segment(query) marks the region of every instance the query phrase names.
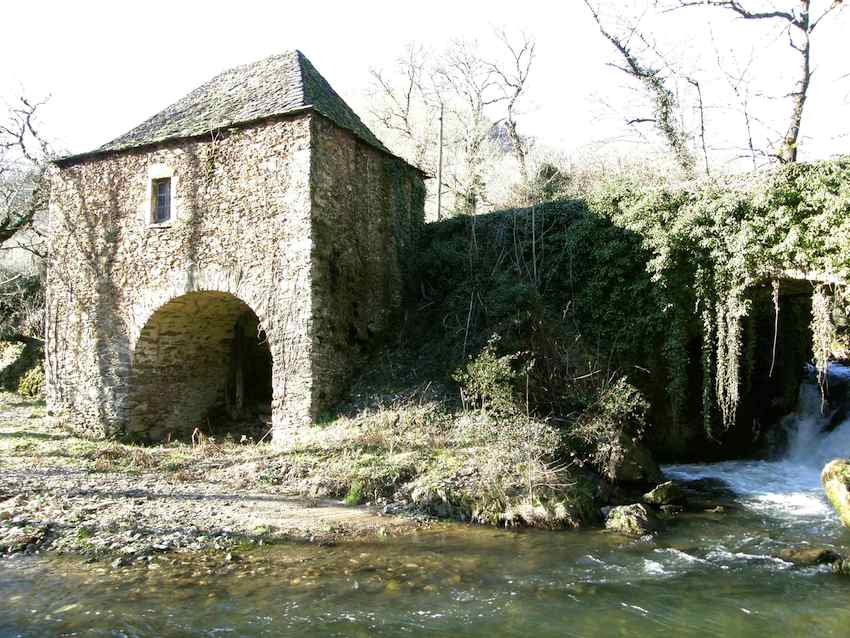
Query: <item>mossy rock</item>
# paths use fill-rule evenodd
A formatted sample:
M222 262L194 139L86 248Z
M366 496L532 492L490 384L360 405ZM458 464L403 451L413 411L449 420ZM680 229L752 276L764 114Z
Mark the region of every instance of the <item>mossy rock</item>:
M668 481L658 485L652 490L643 495L644 502L651 504L660 506L680 504L686 501L686 495L683 489L677 484L672 481Z
M832 564L841 561L842 557L832 549L820 547L794 547L784 549L779 552L778 557L783 560L797 565L804 566L828 564Z
M653 511L643 504L632 504L632 505L613 507L608 512L605 523L605 528L628 536L639 537L656 532L663 528L663 524Z
M615 450L608 459L607 465L604 469L604 473L608 479L616 483L643 483L648 484L657 483L663 480L663 474L647 446L625 433L621 433Z
M821 479L827 496L838 514L841 521L846 527L850 528L850 460L836 459L827 464L822 472Z

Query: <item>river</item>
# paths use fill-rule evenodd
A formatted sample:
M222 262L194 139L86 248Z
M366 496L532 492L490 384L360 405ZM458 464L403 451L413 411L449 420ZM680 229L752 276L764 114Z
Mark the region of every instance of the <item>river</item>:
M850 554L850 530L841 527L818 482L820 470L828 458L850 455L850 422L824 434L816 385L801 388L800 408L786 422L792 433L789 453L780 461L742 461L665 467L668 477L684 480L707 477L722 479L734 490L737 507L722 513L690 514L653 540L629 540L603 531L555 532L511 531L450 525L415 535L328 547L289 545L271 547L222 571L189 564L113 569L103 563L87 564L72 558L19 556L0 562L0 636L406 636L631 636L850 637L850 578L833 575L829 566L797 567L775 557L782 548L809 544Z

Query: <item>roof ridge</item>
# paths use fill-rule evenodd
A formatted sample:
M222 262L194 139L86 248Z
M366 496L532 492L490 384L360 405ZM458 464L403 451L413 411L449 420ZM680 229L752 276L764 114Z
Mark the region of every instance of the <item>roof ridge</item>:
M324 116L340 127L348 130L364 142L383 152L393 155L321 74L303 52L298 49L291 50L271 55L257 61L235 66L222 71L181 98L126 133L90 152L61 158L58 162L63 163L86 157L158 144L166 141L201 136L212 131L302 112L310 109Z

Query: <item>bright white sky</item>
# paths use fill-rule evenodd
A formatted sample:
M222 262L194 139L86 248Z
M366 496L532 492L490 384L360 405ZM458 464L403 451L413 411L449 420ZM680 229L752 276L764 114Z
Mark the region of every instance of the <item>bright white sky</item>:
M149 0L145 2L16 0L3 7L4 24L0 41L0 99L8 100L21 91L30 96L52 96L42 118L48 135L64 150L78 152L91 149L127 131L222 70L286 50L299 48L359 114L364 115L370 67L389 67L411 40L439 48L453 37L479 40L486 53L493 26L525 30L537 39L537 53L521 128L566 152L617 135L624 117L641 113L618 112L602 108L599 97L624 110L629 97L624 76L604 64L616 58L580 0L542 1L537 0L470 2L434 0L419 4L395 1L258 2L253 0L192 2ZM838 20L824 26L813 50L818 69L803 132L814 139L804 157L824 156L850 150L850 75L850 11L845 11ZM708 23L723 47L736 47L744 59L754 46L761 55L769 48L748 25L729 20L722 10L690 14L690 20L672 16L659 26L671 49L707 72L716 71L715 52L705 43ZM787 55L785 41L772 45L779 48L768 56ZM705 37L694 47L696 32ZM794 0L775 0L791 7Z

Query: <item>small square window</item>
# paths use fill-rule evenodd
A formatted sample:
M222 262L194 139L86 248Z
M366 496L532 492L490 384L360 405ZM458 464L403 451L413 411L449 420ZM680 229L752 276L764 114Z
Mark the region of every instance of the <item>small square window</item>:
M166 222L171 219L171 178L161 178L152 180L152 191L151 195L152 211L152 223L156 224Z

